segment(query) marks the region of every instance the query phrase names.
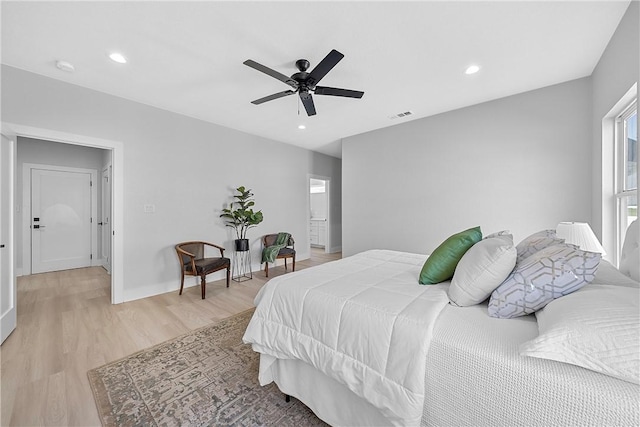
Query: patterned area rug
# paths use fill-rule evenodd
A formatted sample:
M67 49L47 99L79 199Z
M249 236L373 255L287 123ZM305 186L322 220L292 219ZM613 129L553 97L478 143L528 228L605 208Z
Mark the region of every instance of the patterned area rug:
M293 398L287 403L284 396L274 383L262 388L258 382L259 355L242 342L242 337L253 312L249 310L210 326L192 332L88 372L88 376L103 426L178 426L182 425L201 426L313 426L326 425L299 401Z

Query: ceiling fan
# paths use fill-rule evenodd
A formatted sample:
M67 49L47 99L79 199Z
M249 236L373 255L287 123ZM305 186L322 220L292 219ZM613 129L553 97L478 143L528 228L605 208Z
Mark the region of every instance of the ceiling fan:
M316 85L345 55L333 49L310 73L306 71L310 65L309 61L305 59L299 59L295 64L299 71L289 77L252 60L245 60L244 64L279 80L290 86L292 89L277 93L252 101L252 104L257 105L280 98L298 93L304 107L308 116L314 116L316 112L312 94L319 95L339 96L353 98L362 98L365 92L345 89L321 86Z

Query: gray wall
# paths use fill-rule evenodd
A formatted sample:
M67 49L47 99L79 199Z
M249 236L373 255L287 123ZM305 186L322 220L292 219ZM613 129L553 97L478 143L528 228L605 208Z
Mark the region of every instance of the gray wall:
M479 225L485 234L505 229L511 230L516 241L544 228L553 228L563 220L589 221L591 201L591 164L590 80L585 78L343 139L343 254L350 255L370 248L383 248L428 254L452 233Z
M610 152L603 157L602 118L638 80L640 57L639 2L633 1L591 76L586 78L490 102L345 139L343 143L343 254L348 255L371 248L384 248L429 253L447 236L464 228L479 225L488 233L502 229L511 229L516 240L543 228L554 227L560 220L587 221L602 240L608 255L612 252L614 223L607 212L613 202L603 190L603 162L606 175L610 173Z
M77 168L92 169L96 170L98 180L100 179L105 159L105 152L109 153L111 151L87 147L51 142L27 138L18 138L17 148L16 183L16 205L23 209L27 201L23 201L23 167L25 163L39 164ZM22 212L15 214L16 228L15 232L16 246L16 267L21 272L23 265L23 240L24 234L29 232L29 223L23 226L22 219ZM97 210L98 216L94 221L101 222L101 186L98 181L93 187L97 195ZM100 256L101 240L100 232L96 237L98 253L93 255L96 260Z
M308 239L308 176L313 174L331 177L333 186L332 203L334 218L340 219L341 160L335 158L144 105L9 67L2 66L2 121L51 130L122 142L124 157L124 295L126 300L178 289L179 271L173 246L180 241L205 240L222 244L230 250L234 238L218 217L221 209L229 202L234 188L242 184L254 190L257 207L264 211L265 221L256 228L249 231L252 247L254 270L259 267L260 235L271 232L290 231L299 242ZM341 244L340 220L330 231L335 246ZM299 259L309 258L308 248L301 244L297 246ZM144 213L144 204L155 204L155 213Z
M612 195L614 191L614 183L612 178L613 156L612 134L603 138L603 119L622 97L639 80L640 66L640 2L633 0L592 74L592 133L592 182L593 189L592 212L592 226L595 232L602 240L603 245L608 254L614 254L615 236L615 200Z

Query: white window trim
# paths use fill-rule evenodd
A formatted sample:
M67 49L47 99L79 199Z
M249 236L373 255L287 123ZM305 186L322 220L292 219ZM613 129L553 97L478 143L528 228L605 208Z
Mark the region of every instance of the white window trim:
M637 114L637 99L636 99L626 107L622 113L616 118L616 133L615 137L616 145L616 193L619 194L626 191L624 188L626 177L625 165L620 164L620 159L626 159L627 155L626 151L627 147L626 141L621 140L626 134L624 127L627 119L634 114Z
M615 185L616 217L616 239L615 243L616 247L615 265L619 265L620 250L624 240L626 231L621 225L623 219L622 216L627 214L621 207L623 199L629 198L635 196L637 197L638 191L638 186L634 189L629 190L625 189L626 181L626 168L627 150L625 126L626 120L634 114L638 114L638 103L636 98L624 108L620 114L615 119Z

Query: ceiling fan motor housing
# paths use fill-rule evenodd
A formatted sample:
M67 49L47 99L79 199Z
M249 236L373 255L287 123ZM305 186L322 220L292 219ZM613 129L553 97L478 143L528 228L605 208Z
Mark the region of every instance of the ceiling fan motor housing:
M303 71L294 74L290 77L294 80L299 83L300 87L307 86L306 83L307 78L309 74L309 73Z

